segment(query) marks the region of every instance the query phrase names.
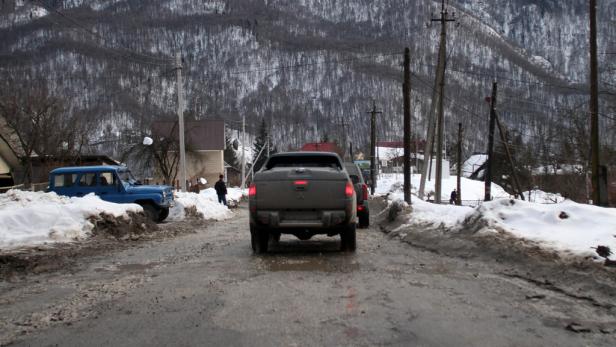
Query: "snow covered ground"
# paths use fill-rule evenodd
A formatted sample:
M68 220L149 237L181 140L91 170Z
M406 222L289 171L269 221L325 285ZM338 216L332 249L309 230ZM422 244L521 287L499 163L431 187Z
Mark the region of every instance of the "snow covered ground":
M128 212L143 212L142 207L135 204L117 204L105 202L93 194L80 198L70 198L51 193L21 191L17 190L11 190L4 194L0 194L0 249L6 249L29 245L35 245L54 242L67 242L86 238L95 226L88 220L106 213L115 217L128 217Z
M517 237L534 241L546 248L556 250L565 255L577 255L582 256L595 255L593 248L602 245L616 251L616 209L580 204L566 200L557 195L539 191L531 191L532 202L510 199L501 187L493 188L495 200L481 205L475 208L451 205L438 205L422 201L415 196L413 198L413 211L408 217L409 224L427 224L442 225L451 229L463 228L466 220L484 220L488 226L482 232L495 232L503 230ZM388 200L392 201L402 199L401 183L402 175L388 175L379 181L379 194L389 193ZM483 182L462 179L463 200L470 198L464 196L465 192L475 199L481 199L483 195ZM452 182L444 181L442 186L450 187ZM415 176L412 184L418 184Z
M212 187L197 193L191 193L175 192L175 205L170 211L168 221L176 221L185 219L187 210L193 210L197 213L199 217L208 220L215 220L220 221L232 218L234 213L228 207L218 203L218 199L215 191ZM230 206L237 205L241 199L247 192L243 191L239 188L228 188L227 202Z
M376 194L382 196L391 193L401 193L403 178L403 174L380 174L377 184ZM462 177L461 180L462 194L461 198L465 201L482 201L484 198L484 183ZM453 176L442 180L442 188L441 199L446 202L449 201L450 194L457 186L457 177ZM492 196L495 198L509 198L510 196L503 188L495 184L492 184ZM421 175L417 174L411 176L412 193L417 195L417 190L420 184ZM434 194L435 180L426 181L425 193L433 200Z
M10 249L25 246L32 246L47 243L77 241L88 237L93 230L95 226L90 220L104 214L119 218L124 217L129 219L128 212L138 213L143 211L141 206L134 204L117 204L104 201L93 194L80 198L60 196L55 193L33 192L12 190L0 195L0 249ZM199 194L191 193L176 193L176 205L171 209L168 220L172 221L183 220L186 216L186 209L193 209L200 217L210 220L225 220L234 216L230 209L218 203L214 189L206 189ZM238 204L245 192L238 188L229 188L228 202L234 204Z

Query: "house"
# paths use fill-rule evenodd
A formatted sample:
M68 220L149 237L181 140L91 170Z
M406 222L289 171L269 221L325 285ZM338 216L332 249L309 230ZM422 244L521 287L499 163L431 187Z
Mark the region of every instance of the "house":
M23 172L20 157L25 155L18 139L13 132L8 126L4 118L0 116L0 188L13 186L19 183L23 176Z
M195 182L200 178L205 178L212 185L217 181L220 175L225 173L224 155L225 143L225 124L223 120L200 120L198 121L189 121L185 122L185 139L187 180L190 182ZM160 121L152 123L152 134L155 139L164 138L169 138L177 140L179 136L177 121ZM155 181L165 181L159 173L155 173Z
M336 143L332 142L322 142L318 143L307 143L299 150L302 151L306 151L327 152L331 152L336 153L341 157L343 157L344 153L344 152Z

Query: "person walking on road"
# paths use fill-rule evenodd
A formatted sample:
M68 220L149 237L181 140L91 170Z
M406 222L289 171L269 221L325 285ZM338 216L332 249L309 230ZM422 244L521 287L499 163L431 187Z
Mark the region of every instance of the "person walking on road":
M224 181L224 176L220 174L219 179L216 183L214 188L215 188L218 198L218 202L226 206L227 206L227 199L226 201L227 190L226 185Z
M457 192L455 188L451 193L450 198L450 204L457 204Z

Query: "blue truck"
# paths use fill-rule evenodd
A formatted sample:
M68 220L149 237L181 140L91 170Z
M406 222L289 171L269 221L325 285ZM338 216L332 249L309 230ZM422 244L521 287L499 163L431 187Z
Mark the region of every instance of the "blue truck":
M81 197L93 193L106 201L116 203L135 203L141 205L149 218L156 222L161 222L166 219L174 202L173 190L171 186L143 185L135 179L126 166L85 166L83 167L65 167L52 170L49 175L49 190L58 194L71 197Z

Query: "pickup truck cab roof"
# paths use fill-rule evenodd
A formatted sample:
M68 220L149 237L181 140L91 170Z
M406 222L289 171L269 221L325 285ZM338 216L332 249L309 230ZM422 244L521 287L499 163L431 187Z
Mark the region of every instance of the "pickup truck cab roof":
M333 152L323 152L311 151L313 152L307 151L303 151L299 152L286 152L273 154L271 157L286 156L295 156L293 157L300 156L313 156L317 155L322 156L334 156L339 158L338 154L337 154Z

